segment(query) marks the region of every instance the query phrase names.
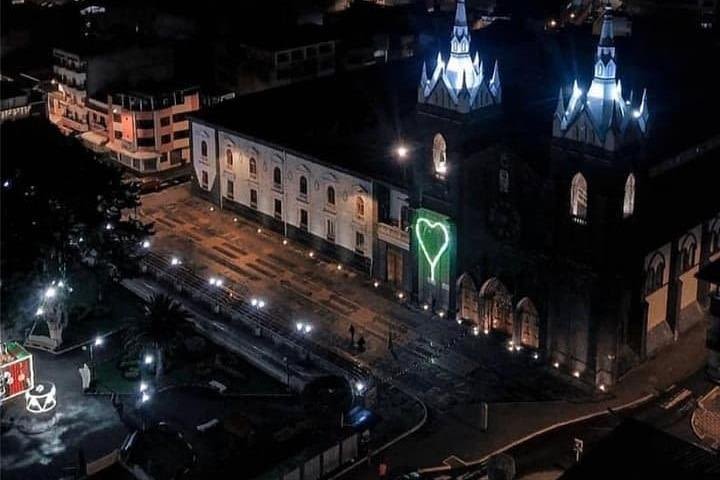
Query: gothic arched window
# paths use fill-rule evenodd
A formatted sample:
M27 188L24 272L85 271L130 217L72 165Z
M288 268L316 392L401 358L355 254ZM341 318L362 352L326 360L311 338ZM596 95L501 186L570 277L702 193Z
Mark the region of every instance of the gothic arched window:
M363 197L359 195L357 196L356 205L356 213L357 217L362 218L364 217L365 213L365 203Z
M577 173L572 180L570 192L570 212L575 222L583 224L587 222L588 191L587 183L584 177L581 173Z
M623 217L627 218L634 214L635 200L635 179L634 175L630 172L625 183L623 206Z
M331 206L335 206L335 190L333 186L329 186L328 185L326 194L327 204Z
M273 182L274 186L278 188L282 186L282 175L281 170L279 167L275 167L273 171Z
M231 149L229 147L226 151L226 162L227 166L232 167L233 165L233 154Z
M303 175L301 175L299 181L299 191L300 195L306 196L308 192L308 187L307 178Z
M202 141L201 142L201 156L206 157L207 157L208 153L208 146L206 141L204 140Z
M437 133L434 138L433 143L433 161L435 173L442 176L447 172L447 148L445 140L443 136L439 133Z
M662 254L656 253L651 259L646 270L645 277L645 290L647 296L662 287L664 283L665 260Z
M697 241L694 235L688 234L684 239L682 243L680 248L681 272L685 272L691 269L695 264L695 259L697 247Z

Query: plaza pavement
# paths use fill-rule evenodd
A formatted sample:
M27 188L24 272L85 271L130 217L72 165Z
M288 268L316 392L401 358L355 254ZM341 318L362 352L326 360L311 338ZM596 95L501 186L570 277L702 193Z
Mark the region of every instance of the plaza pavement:
M83 395L78 368L88 361L88 353L79 348L58 356L43 351L33 350L36 382L49 381L55 383L57 389L56 426L41 434L25 434L15 425L1 435L0 452L3 480L51 480L55 480L72 473L68 468L77 465L78 453L81 448L86 459L90 461L105 455L120 446L128 431L119 418L107 396ZM8 402L5 420L17 420L26 415L24 398L17 397ZM96 349L96 358L102 361L103 355L102 349Z
M263 230L231 211L223 211L191 195L187 184L144 197L140 214L144 220L155 220L157 234L153 241L153 249L179 255L199 272L222 277L246 286L251 293L267 300L273 312L291 322L301 319L315 324L314 340L332 348L355 354L349 345L347 329L353 323L357 338L362 334L368 342L366 351L356 357L371 367L377 375L418 396L428 405L430 412L426 425L407 442L400 442L384 452L393 467L405 465L417 467L441 465L448 456L455 455L462 462L478 461L519 439L552 425L603 412L656 394L698 370L705 360L704 325L699 325L682 336L674 346L627 375L609 394L599 395L568 376L560 376L540 360L534 360L528 352L509 352L499 338L468 335L467 327L404 306L384 287L374 290L370 279L345 267L338 271L337 264L310 257L308 248L293 242L283 246L281 235ZM487 433L479 429L479 404L482 400L490 403L490 421ZM375 469L362 465L350 474L352 478L373 478ZM393 338L393 353L386 347L390 330Z

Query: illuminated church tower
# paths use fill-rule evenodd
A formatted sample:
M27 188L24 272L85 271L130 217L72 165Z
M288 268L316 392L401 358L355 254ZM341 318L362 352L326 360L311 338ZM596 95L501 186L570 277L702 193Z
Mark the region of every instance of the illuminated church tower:
M647 134L649 117L646 91L644 91L639 105L633 106L633 94L627 100L623 97L621 81L616 79L617 65L614 42L612 11L608 6L605 11L596 57L593 80L587 93L583 92L576 79L566 108L561 88L553 124L553 136L588 144L610 151L615 151L627 144L644 138Z
M467 113L488 106L500 104L502 95L499 71L497 62L495 62L492 77L488 79L484 74L484 70L477 51L472 59L470 53L470 37L464 0L457 0L455 19L451 40L451 47L449 59L445 63L439 51L433 75L428 77L426 65L424 63L418 90L418 102L462 113Z

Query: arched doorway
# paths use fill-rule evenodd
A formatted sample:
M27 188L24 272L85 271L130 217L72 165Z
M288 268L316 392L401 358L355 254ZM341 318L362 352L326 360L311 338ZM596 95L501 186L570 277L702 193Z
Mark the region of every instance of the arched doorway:
M511 336L513 335L513 315L511 299L511 295L505 286L496 278L490 278L483 286L480 292L481 307L482 315L481 327L485 330L491 329L501 331Z
M539 318L537 310L532 301L527 296L517 303L516 312L516 317L520 324L520 342L521 344L531 348L539 348Z
M457 296L458 294L458 319L461 320L471 321L475 324L479 324L479 314L477 290L475 283L470 275L464 273L458 281Z

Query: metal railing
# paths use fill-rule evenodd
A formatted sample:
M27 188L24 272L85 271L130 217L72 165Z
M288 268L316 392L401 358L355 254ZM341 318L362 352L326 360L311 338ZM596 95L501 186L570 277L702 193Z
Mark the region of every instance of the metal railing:
M303 352L327 370L344 376L351 381L369 382L372 376L369 370L350 360L326 348L309 337L298 337L289 321L269 311L252 306L250 292L246 286L235 283L230 283L219 286L209 284L207 279L201 277L185 264L171 265L171 255L160 253L150 252L141 260L141 267L156 278L180 291L187 291L196 299L210 306L216 313L225 315L231 319L240 321L250 329L258 329L262 332L281 339L290 348Z

